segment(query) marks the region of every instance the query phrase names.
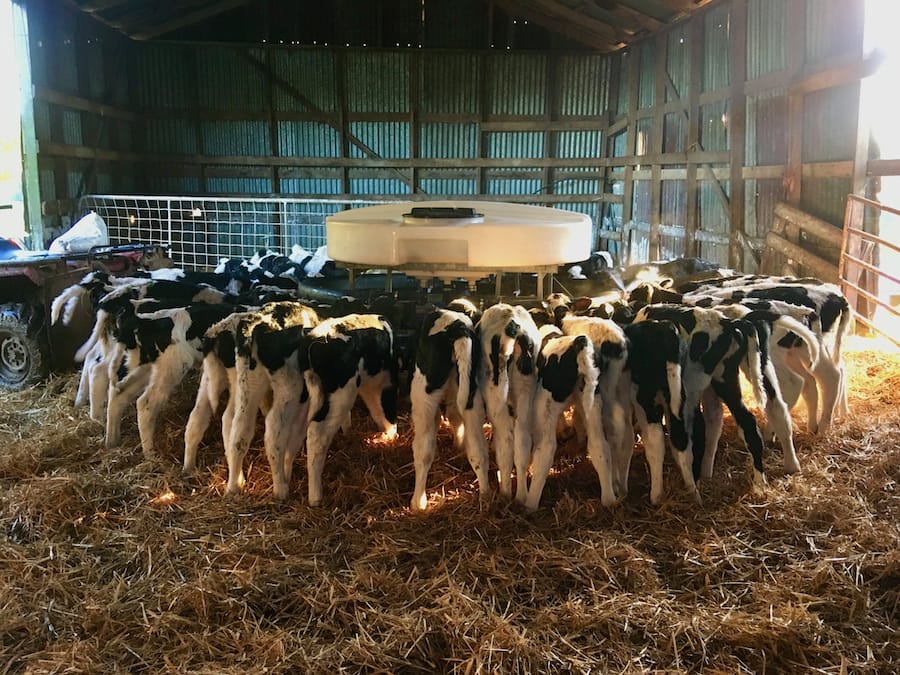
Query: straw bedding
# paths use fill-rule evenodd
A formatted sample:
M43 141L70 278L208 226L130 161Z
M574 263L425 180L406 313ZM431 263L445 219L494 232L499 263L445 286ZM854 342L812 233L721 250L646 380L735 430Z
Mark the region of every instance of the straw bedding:
M454 453L449 431L441 430L439 454L430 476L429 511L415 516L406 508L414 485L408 417L402 417L399 438L383 441L360 411L349 434L337 437L325 468L326 506L308 508L304 464L299 460L288 504L273 503L266 460L252 451L245 494L233 501L222 498L225 470L218 428L212 426L201 449L199 475L181 478L182 435L197 379L187 382L169 408L154 459L141 456L132 412L122 449L104 450L100 426L71 406L77 382L75 375L57 377L41 388L0 396L0 672L454 672L458 673L617 672L898 672L900 657L900 359L859 338L848 352L852 416L826 438L812 438L801 429L795 432L803 473L785 477L777 448L767 453L768 489L752 493L748 458L728 417L714 479L701 486L704 504L699 508L683 493L676 469L667 465L667 497L659 508L649 505L646 465L636 456L629 498L614 511L599 506L597 477L573 440L562 445L539 512L531 515L501 499L481 500L465 457Z

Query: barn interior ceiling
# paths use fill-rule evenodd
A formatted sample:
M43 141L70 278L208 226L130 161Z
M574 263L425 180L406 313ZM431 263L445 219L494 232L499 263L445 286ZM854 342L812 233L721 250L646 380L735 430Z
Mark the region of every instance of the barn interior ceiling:
M485 4L499 10L508 17L529 21L582 46L602 52L615 51L642 37L680 20L714 0L482 0ZM214 18L224 18L229 13L246 12L247 6L279 4L277 0L161 0L63 0L135 40L163 39ZM427 0L382 0L382 4L394 2L423 5L423 16L427 16Z

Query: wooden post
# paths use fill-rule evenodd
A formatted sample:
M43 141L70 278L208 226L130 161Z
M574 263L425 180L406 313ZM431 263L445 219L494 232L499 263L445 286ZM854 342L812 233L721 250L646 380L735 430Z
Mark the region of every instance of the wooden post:
M410 83L408 103L409 109L409 146L411 159L418 159L420 155L420 146L419 111L421 103L422 67L423 52L419 50L410 54ZM410 193L420 193L418 170L414 163L410 169ZM420 36L420 40L424 39Z
M548 55L545 84L548 95L547 109L544 114L549 127L544 131L544 155L548 158L555 158L557 154L557 140L559 132L552 129L553 123L558 119L559 109L559 57L555 55ZM555 191L554 181L555 175L552 167L548 162L543 171L543 192L550 194Z
M655 73L654 114L653 120L651 152L657 158L662 157L665 109L666 82L668 78L667 63L667 51L668 31L662 31L657 34L654 47L656 52ZM658 163L651 165L651 196L649 250L650 259L661 259L660 223L662 211L661 201L662 187L662 166Z
M787 136L788 142L786 167L784 178L785 198L790 203L799 204L801 199L802 167L802 144L804 96L800 93L789 93L788 98ZM787 35L791 37L788 43L789 60L788 69L792 80L801 72L805 60L806 38L806 0L788 0L788 24Z
M633 155L636 148L636 115L638 103L640 64L639 54L638 50L631 49L626 55L627 61L626 65L627 73L626 79L629 93L628 102L626 140L626 155ZM627 164L624 168L623 203L622 211L623 215L623 224L629 223L633 216L633 178L634 164ZM626 263L637 262L630 259ZM629 258L632 254L629 249Z
M274 87L271 74L274 70L272 59L273 49L265 49L264 56L268 69L265 79L268 120L268 132L270 147L270 153L273 158L280 156L278 125L278 120L275 108L275 102ZM290 242L281 241L284 235L282 219L282 210L280 204L275 209L273 221L273 236L277 246L283 249L290 250ZM270 175L272 194L281 194L279 166L273 164L270 170Z
M730 244L729 263L732 268L740 271L744 269L744 253L743 244L745 232L745 186L743 176L743 168L745 161L745 135L746 97L744 93L744 83L746 79L746 32L747 4L746 0L732 0L730 33L730 43L732 64L729 103L730 112L729 129L731 156L729 176L730 192Z
M489 83L490 75L490 70L488 62L491 57L490 53L482 55L479 59L479 116L480 122L478 132L478 156L481 161L487 158L489 153L488 132L483 130L483 123L487 121L490 108L490 94L491 88ZM478 194L486 194L488 190L487 170L482 162L478 169ZM491 8L491 15L493 18L493 2Z
M615 118L618 107L620 76L620 56L615 56L608 59L608 84L607 109L605 113L605 125L602 131L602 140L601 145L603 156L609 158L613 157L613 142L609 135L609 128ZM607 186L612 184L611 175L611 166L607 163L603 168L602 179L599 190L601 199ZM626 249L627 243L625 239L624 220L621 231L622 238L618 248L620 265L626 262ZM613 203L605 203L601 210L601 220L604 212L610 212L613 208ZM610 222L614 222L611 217Z
M200 49L196 46L184 47L191 50L190 66L187 70L187 75L190 81L190 89L193 93L193 103L196 110L201 108L199 99L200 85ZM201 119L197 118L195 122L195 137L197 145L197 151L200 156L206 155L204 144L203 132ZM208 194L206 182L206 165L201 163L199 166L199 188L200 194Z
M349 158L350 145L348 120L349 106L347 99L345 79L345 68L344 51L339 49L334 52L334 61L339 113L338 125L341 136L341 158ZM345 165L340 168L342 189L343 194L350 194L349 168Z
M688 157L700 147L700 139L699 135L700 105L699 100L702 81L703 56L704 52L703 45L704 32L702 18L694 16L690 19L689 28L690 68L690 79L686 119L688 127L687 147ZM686 257L697 256L696 233L700 226L699 195L699 187L697 175L697 164L689 159L686 168L686 207L684 253Z

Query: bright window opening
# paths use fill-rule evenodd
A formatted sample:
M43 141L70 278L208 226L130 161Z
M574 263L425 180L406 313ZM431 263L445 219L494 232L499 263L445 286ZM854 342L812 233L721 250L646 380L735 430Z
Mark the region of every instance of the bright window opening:
M19 95L9 95L10 92L19 92L19 78L16 57L16 42L14 38L13 9L11 0L0 0L0 91L5 93L0 98L0 238L24 239L25 229L22 186L22 163L20 121L21 106Z

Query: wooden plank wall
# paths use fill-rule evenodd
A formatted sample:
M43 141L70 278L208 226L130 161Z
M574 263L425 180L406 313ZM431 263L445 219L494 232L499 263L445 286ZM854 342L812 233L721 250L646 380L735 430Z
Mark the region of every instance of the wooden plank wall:
M599 246L616 248L647 229L649 258L665 254L660 245L666 236L683 236L683 254L717 256L722 263L750 271L757 268L776 201L802 206L805 186L833 179L860 180L859 163L867 158L858 151L824 161L806 161L809 120L804 113L810 95L829 89L858 98L858 81L875 67L874 61L861 58L861 47L811 62L806 40L810 0L784 0L788 8L786 67L748 80L748 11L763 0L720 0L693 14L688 21L647 38L656 45L644 51L639 44L608 57L607 81L596 83L608 91L603 109L589 115L562 115L560 109L562 52L526 52L544 58L543 85L547 96L541 111L531 114L494 114L489 107L494 95L487 72L499 50L475 52L480 85L476 110L463 114L428 113L422 105L423 61L440 53L429 50L395 50L410 59L407 109L357 113L350 111L346 60L361 50L326 48L335 55L338 104L336 110L322 110L302 81L288 81L274 68L275 46L172 45L188 58L185 71L196 73L199 61L212 48L232 50L262 78L265 95L248 109L246 103L232 108L153 108L134 104L134 81L144 44L128 43L128 58L104 66L112 75L117 68L127 67L132 95L126 100L89 86L89 60L83 49L76 50L78 84L67 88L48 80L35 88L35 97L58 116L65 110L78 112L83 126L80 143L67 142L63 132L53 127L38 140L46 214L67 212L81 192L146 192L153 179L189 180L206 194L215 179L255 179L272 193L284 194L285 181L292 177L335 176L341 189L326 196L380 200L431 198L489 198L572 208L591 208L607 230ZM748 161L758 130L748 123L748 98L767 94L784 101L782 118L767 122L784 133L783 162L764 164ZM305 156L280 153L279 125L291 121L317 121L338 130L341 156ZM226 121L248 121L266 126L267 152L225 154L204 152L204 126ZM473 126L477 137L477 156L422 157L419 131L423 125L441 123ZM404 124L409 131L408 156L398 157L377 152L369 140L350 133L352 124ZM194 151L154 148L146 139L149 118L184 122L195 133ZM528 132L543 136L542 156L491 157L491 138ZM689 83L679 92L672 83L667 43L674 30L687 35ZM599 132L603 144L594 152L574 157L557 157L559 134L574 131ZM470 193L446 195L422 194L421 180L450 171L473 183ZM707 15L727 9L728 53L708 54ZM727 111L728 148L704 149L705 126L718 105ZM704 90L704 59L727 59L730 71L727 85ZM362 193L351 188L358 174L403 187L392 192ZM682 118L686 136L679 145L665 139L667 114ZM636 196L647 194L645 182L649 180L649 223L632 223ZM638 107L640 74L653 77L654 105ZM526 187L489 195L491 182L513 185L536 180L542 187L538 196ZM572 180L595 181L598 189L573 193L554 187ZM764 205L754 186L766 182L783 185ZM296 100L296 110L278 110L273 101L279 90ZM60 14L57 22L69 21L83 34L89 19ZM111 138L108 121L128 130L127 141ZM881 160L874 170L900 173L897 163ZM675 184L674 198L664 198L663 181ZM744 223L748 213L759 220L750 233ZM638 150L638 140L649 127L649 143ZM854 10L855 3L841 2L835 12ZM847 133L856 138L855 120L848 120ZM97 144L98 129L107 129L104 143ZM653 55L651 62L641 62L642 51ZM674 214L674 203L682 203L682 215ZM84 179L72 180L73 170ZM685 150L665 151L677 145Z

